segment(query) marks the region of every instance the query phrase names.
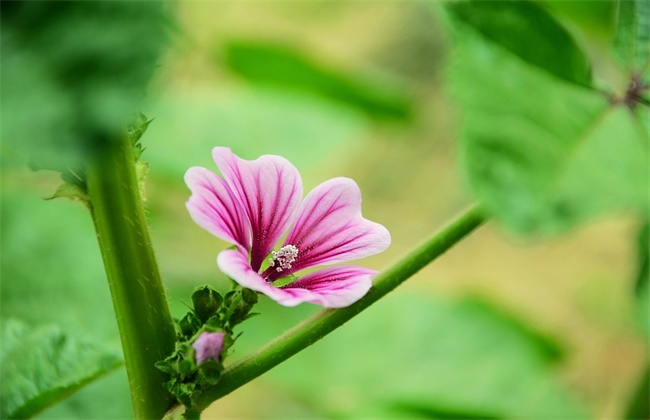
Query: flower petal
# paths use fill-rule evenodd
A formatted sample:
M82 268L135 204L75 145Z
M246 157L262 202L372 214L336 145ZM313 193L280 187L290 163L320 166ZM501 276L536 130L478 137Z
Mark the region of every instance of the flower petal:
M372 285L371 277L376 271L360 267L348 266L343 266L319 270L307 275L281 289L282 291L292 294L277 301L286 306L293 306L302 302L309 302L329 308L337 308L349 306L364 296Z
M195 351L195 361L197 365L201 365L206 360L219 360L223 347L225 334L222 332L202 332L192 344Z
M222 251L217 258L217 263L222 272L242 286L264 294L276 300L277 296L282 294L281 290L265 281L257 272L252 269L248 261L248 256L244 253L233 249Z
M250 226L245 214L236 198L223 179L207 169L200 167L192 167L185 173L185 182L193 193L187 202L186 206L192 218L198 225L219 238L236 245L241 249L247 251L250 247Z
M218 167L248 216L250 222L252 235L251 264L253 270L258 272L264 259L270 252L292 222L300 203L302 196L302 180L296 168L287 160L279 156L269 155L264 155L253 161L247 161L239 158L227 148L219 147L213 149L213 157Z
M242 286L264 294L284 306L295 306L303 302L309 302L331 308L348 306L364 296L372 285L371 276L377 272L364 268L350 266L329 268L312 273L282 288L276 287L268 283L257 273L250 266L246 255L235 250L225 250L220 253L217 259L218 266L223 272Z
M301 206L295 223L289 233L285 243L296 246L299 252L291 271L295 272L301 269L318 265L344 262L369 256L384 251L390 244L390 235L386 227L361 217L361 193L356 183L348 178L334 178L319 185L307 195Z

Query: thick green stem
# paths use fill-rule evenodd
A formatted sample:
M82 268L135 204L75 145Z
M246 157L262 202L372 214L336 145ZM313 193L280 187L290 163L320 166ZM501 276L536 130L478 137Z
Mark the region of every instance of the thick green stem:
M135 416L139 419L150 418L161 418L176 400L161 386L166 379L165 374L153 366L174 350L175 335L171 317L151 244L137 178L131 141L125 135L117 140L104 140L102 153L87 168L87 187L92 215L109 284L119 329L127 370Z
M211 403L254 379L325 336L364 310L460 241L485 221L480 210L475 207L468 210L448 225L391 267L374 277L374 285L365 297L347 308L324 310L297 325L255 352L230 366L224 371L218 384L205 390L198 398L197 410L203 410Z

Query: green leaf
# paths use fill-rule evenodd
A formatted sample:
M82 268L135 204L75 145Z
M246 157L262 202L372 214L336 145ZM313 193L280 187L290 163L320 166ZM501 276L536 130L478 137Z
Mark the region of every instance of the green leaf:
M637 300L637 307L641 328L646 337L650 336L650 321L647 316L650 312L650 220L646 219L642 224L637 234L636 242L637 254L637 269L635 281L634 290ZM650 370L646 361L646 365L639 379L635 390L628 403L624 419L642 419L650 417L650 400L647 398L650 393Z
M606 42L611 42L615 30L616 0L585 1L583 0L538 0L544 7L551 11L553 15L568 21L573 25L588 33L593 41L593 36L606 38Z
M650 319L648 319L648 313L650 313L650 220L646 219L642 224L637 234L636 241L637 256L634 286L634 293L637 299L637 311L639 315L639 322L641 330L646 336L650 336Z
M527 1L486 1L475 0L452 2L445 6L453 24L462 32L469 27L487 40L504 48L519 58L556 76L567 81L586 86L591 85L591 71L589 62L572 37L551 15L538 5ZM504 72L495 66L490 72Z
M47 419L57 420L64 419L95 419L99 420L114 419L134 419L133 409L130 403L130 394L126 369L118 369L84 387L61 403L57 404L38 414L37 418L42 420Z
M395 296L368 310L345 326L266 374L260 381L255 391L246 391L246 386L237 392L253 392L258 396L268 390L268 399L286 398L276 411L285 415L293 402L286 397L290 395L310 410L299 417L332 418L482 418L582 418L585 413L578 403L561 387L551 373L561 347L553 338L532 329L527 324L506 311L479 299L444 300L430 296L404 294ZM285 311L264 311L265 316L249 321L247 332L238 344L239 348L254 347L290 324L285 318L300 318L313 308L300 307ZM274 416L268 411L273 403L261 401L259 413L251 412L252 416Z
M88 198L87 193L84 189L77 185L64 182L57 189L52 196L45 199L49 200L59 198L66 198L83 203L84 205L89 206Z
M2 379L2 391L0 395L0 418L21 418L30 417L65 398L90 382L121 366L122 362L119 352L106 349L91 341L73 338L54 327L46 327L33 329L16 320L4 321L2 328L0 358L0 375Z
M617 28L615 40L615 50L620 60L632 71L636 73L644 74L650 70L650 0L618 0L618 11Z
M127 135L129 139L133 145L134 149L134 157L136 161L138 161L144 149L143 148L140 142L141 137L143 136L153 119L148 119L142 112L138 112L132 119L132 120L127 126Z
M647 395L650 395L650 368L647 364L643 370L634 393L627 406L625 414L623 418L627 420L634 420L650 418L650 400Z
M65 331L74 331L75 336L83 336L100 343L109 342L116 350L121 347L102 264L88 211L81 206L68 200L45 201L26 186L25 180L51 178L50 174L30 174L27 168L22 168L20 173L3 172L3 190L0 202L2 210L0 251L1 292L0 319L18 318L30 325L56 324L64 327ZM125 369L119 369L77 392L69 398L39 414L39 418L61 419L66 418L131 418L133 414Z
M380 118L407 119L411 116L411 101L404 91L384 81L372 82L372 78L349 75L329 68L315 61L307 55L288 46L239 41L228 43L225 49L225 64L234 72L253 82L281 87L287 89L304 91L352 106L372 116Z
M166 43L170 8L163 2L98 2L65 2L57 3L3 2L1 17L1 57L3 65L2 80L3 90L1 108L3 116L2 132L3 154L20 156L43 168L62 171L79 165L86 157L100 152L104 141L117 136L144 96L146 85L153 73L159 56Z
M518 232L546 235L566 231L592 218L614 212L636 212L642 214L646 211L648 188L648 137L625 106L614 106L601 94L562 80L525 62L481 33L468 29L458 36L459 41L451 74L455 93L463 111L463 157L466 176L472 189L496 219Z
M635 282L635 294L639 296L647 289L650 281L650 220L646 219L641 226L637 235L636 241L637 255L637 270Z
M32 325L51 323L65 326L66 330L79 331L84 335L102 342L112 340L120 344L114 315L111 310L111 299L105 284L102 264L90 218L86 209L66 200L44 201L30 191L25 190L24 181L17 183L7 174L0 202L2 210L0 249L0 267L2 274L0 316L4 319L16 317ZM97 308L107 308L103 312Z

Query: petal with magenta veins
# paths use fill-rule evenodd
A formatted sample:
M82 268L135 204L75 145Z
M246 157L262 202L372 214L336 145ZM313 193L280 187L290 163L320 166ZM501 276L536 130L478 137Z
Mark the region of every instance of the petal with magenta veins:
M292 265L292 272L318 265L341 263L362 258L382 252L390 245L391 239L388 231L384 226L361 217L361 193L357 184L349 178L334 178L319 185L307 195L300 208L296 220L287 237L285 242L298 248L298 257Z
M294 306L302 302L309 302L329 308L338 308L348 306L362 298L368 291L372 285L371 277L376 273L376 271L360 267L348 266L343 266L323 269L307 275L281 289L286 294L278 302L286 306Z
M249 223L237 199L222 178L207 169L200 167L192 167L185 173L185 182L193 193L187 202L186 206L193 220L201 227L221 239L236 245L243 251L247 252L250 247L250 228Z
M224 250L217 256L217 263L222 272L239 284L244 287L264 294L276 300L276 297L282 293L282 291L269 283L259 274L253 270L248 260L248 255L237 250Z
M242 286L264 294L284 306L295 306L303 302L308 302L330 308L345 307L355 302L365 295L372 285L371 277L376 271L364 268L350 266L329 268L317 271L306 276L281 288L272 285L250 267L246 255L234 250L227 250L220 253L217 260L218 266L223 272Z
M279 156L269 155L264 155L253 161L244 160L238 157L227 148L219 147L213 149L213 157L218 167L249 218L252 236L251 257L251 266L254 271L259 271L264 259L268 255L292 222L300 204L303 190L301 177L296 168L287 160Z

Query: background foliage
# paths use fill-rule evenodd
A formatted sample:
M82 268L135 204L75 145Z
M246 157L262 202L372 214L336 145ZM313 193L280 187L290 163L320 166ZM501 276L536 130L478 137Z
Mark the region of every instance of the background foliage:
M497 219L386 299L319 343L208 409L221 417L292 417L555 418L619 417L625 410L647 361L639 302L647 302L647 238L637 240L638 214L647 214L647 127L642 106L630 107L624 100L630 74L647 70L647 45L630 34L648 35L647 20L634 18L649 2L625 1L619 16L631 30L616 33L616 2L549 2L367 3L179 3L171 9L143 1L135 8L113 2L96 9L80 2L57 4L57 15L3 4L2 62L2 315L4 331L49 331L54 340L72 336L69 346L109 350L107 355L89 350L71 367L95 366L89 378L116 366L111 350L120 345L91 220L84 206L64 200L44 201L58 186L55 173L28 171L27 162L61 170L74 168L94 147L83 134L92 129L116 130L136 105L154 119L142 140L150 167L147 197L152 234L175 317L183 314L193 286L206 283L225 290L228 286L213 261L224 244L192 224L183 206L188 194L181 176L190 165L212 167L210 149L223 144L247 159L266 153L282 154L299 166L308 189L333 176L350 176L358 181L364 194L364 216L387 225L394 239L388 253L368 259L367 264L380 270L478 196ZM39 415L44 418L119 418L131 416L124 370L117 370ZM314 311L315 307L282 308L262 298L261 315L249 321L232 357L240 357ZM2 339L3 367L13 348ZM172 44L162 58L157 57L171 33ZM54 380L52 389L66 388Z

